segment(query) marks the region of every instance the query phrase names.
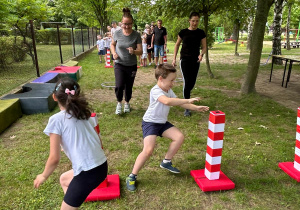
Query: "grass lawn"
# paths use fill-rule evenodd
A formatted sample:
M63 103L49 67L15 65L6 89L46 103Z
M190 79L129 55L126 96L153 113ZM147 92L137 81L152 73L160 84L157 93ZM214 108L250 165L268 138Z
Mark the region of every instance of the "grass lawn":
M142 138L141 121L149 102L149 91L155 85L153 67L139 68L138 73L144 79L134 85L131 113L119 116L114 115L116 103L113 89L101 87L101 83L114 80L113 69L106 69L103 64L98 64L98 58L96 50L79 62L83 69L84 74L79 82L94 110L98 113L100 127L109 166L109 174L119 174L121 183L121 199L102 202L93 202L83 204L81 209L299 209L300 203L300 185L281 170L278 166L278 162L293 161L295 150L295 136L297 116L296 111L285 107L270 99L256 94L244 96L226 94L223 90L232 91L238 91L241 86L241 82L246 70L249 53L244 47L239 49L240 57L234 57L234 44L216 44L210 51L211 67L216 79L208 78L204 62L202 63L195 88L191 96L200 96L202 100L200 104L209 106L211 110L222 110L226 115L225 132L221 170L236 184L235 190L203 193L190 175L190 170L204 169L206 149L209 112L205 113L194 113L189 119L183 116L183 109L179 107L172 107L169 116L169 121L176 125L185 135L185 142L173 160L174 164L181 170L181 174L172 174L160 168L159 165L170 143L168 139L158 138L155 151L138 176L138 189L134 194L126 190L125 178L131 172L133 164L143 145ZM64 154L57 169L41 187L37 190L33 188L33 181L38 173L42 172L49 153L49 139L43 132L49 117L58 111L57 107L53 112L45 114L25 115L8 129L0 135L0 186L1 190L0 199L0 209L59 209L63 196L63 192L59 184L59 175L72 167ZM182 97L182 83L178 82L173 89L178 97ZM266 60L271 50L271 45L264 45L262 60ZM266 65L261 67L260 72L268 74L270 70L270 62ZM299 49L293 49L289 52L283 49L283 54L299 54ZM293 69L293 74L300 74L300 67L295 65ZM170 53L173 53L174 43L169 43ZM275 66L275 71L282 69L282 66ZM168 59L169 64L171 60L171 54Z

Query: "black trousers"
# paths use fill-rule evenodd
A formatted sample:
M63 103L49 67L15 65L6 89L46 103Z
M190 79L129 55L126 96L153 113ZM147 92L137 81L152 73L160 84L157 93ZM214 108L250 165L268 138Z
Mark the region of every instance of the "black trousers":
M125 93L125 101L128 102L129 102L132 96L132 89L134 82L137 70L137 65L131 66L126 66L116 63L115 64L114 70L115 74L115 91L116 97L118 102L121 102L123 99L124 91Z
M196 61L198 60L181 59L183 60L180 60L180 66L181 72L183 76L183 96L185 99L189 99L191 94L191 90L194 88L199 70L200 64L201 63Z

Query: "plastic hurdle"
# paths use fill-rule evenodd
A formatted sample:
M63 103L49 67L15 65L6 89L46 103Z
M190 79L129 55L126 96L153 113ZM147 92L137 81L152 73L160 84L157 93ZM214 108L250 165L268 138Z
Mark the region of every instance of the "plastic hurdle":
M287 174L298 182L300 182L300 107L298 107L297 120L296 137L295 154L294 158L294 162L282 162L277 165Z
M119 177L118 173L113 175L108 175L106 179L96 188L89 194L85 201L86 202L90 201L107 200L115 199L120 197L120 184ZM96 113L92 113L90 118L90 122L93 126L99 135L100 137L100 130ZM102 147L103 149L103 144Z
M222 150L223 146L223 142L225 123L225 113L218 111L212 111L210 112L208 129L207 148L205 165L205 169L197 170L192 170L191 174L202 191L206 192L207 191L211 191L228 190L233 189L236 185L220 170L221 164Z

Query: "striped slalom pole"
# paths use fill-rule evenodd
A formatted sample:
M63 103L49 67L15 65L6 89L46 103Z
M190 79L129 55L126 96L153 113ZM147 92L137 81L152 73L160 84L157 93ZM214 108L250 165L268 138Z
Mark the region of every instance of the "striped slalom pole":
M294 158L294 162L282 162L278 164L279 167L291 177L297 181L298 182L300 182L300 107L298 107L297 118L296 135L295 154Z
M191 174L198 185L202 191L206 192L207 191L212 191L227 190L234 189L235 185L221 170L221 164L223 145L223 141L225 125L225 113L221 111L211 111L210 113L208 125L208 132L206 152L205 169L197 170L192 170Z

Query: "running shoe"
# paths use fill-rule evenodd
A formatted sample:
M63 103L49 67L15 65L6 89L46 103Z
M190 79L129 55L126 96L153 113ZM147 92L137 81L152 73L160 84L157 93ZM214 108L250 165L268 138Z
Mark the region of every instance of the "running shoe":
M130 108L130 104L129 103L125 103L124 108L124 113L129 113L131 111Z
M122 112L122 104L120 103L118 103L116 107L116 109L115 114L120 115Z
M136 190L136 184L135 186L136 178L137 177L133 177L129 175L126 179L126 185L128 190L132 192Z
M160 167L168 170L173 173L180 173L180 169L179 171L174 165L173 167L172 162L165 163L162 161L160 165Z
M185 118L186 117L190 117L191 115L191 111L188 109L186 109L184 113Z

